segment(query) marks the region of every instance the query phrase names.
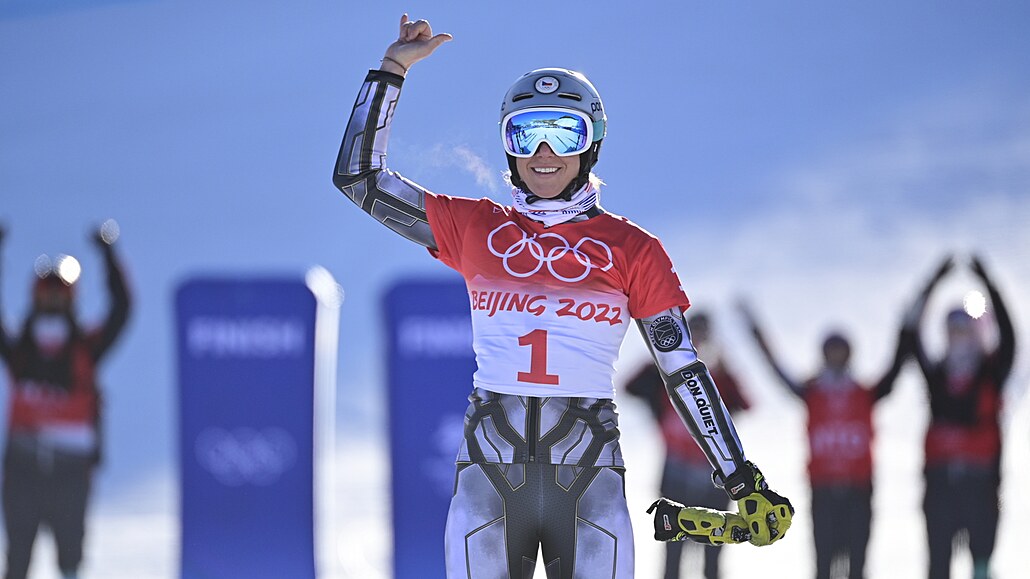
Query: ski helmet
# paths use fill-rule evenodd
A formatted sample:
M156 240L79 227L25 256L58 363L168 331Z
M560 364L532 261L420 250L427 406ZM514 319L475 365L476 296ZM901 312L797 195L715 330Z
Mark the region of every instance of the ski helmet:
M601 143L606 134L606 118L600 97L595 87L582 73L562 68L541 68L526 73L517 80L506 93L500 112L501 123L511 113L522 109L545 106L571 109L584 114L593 121L593 144L580 155L579 173L557 198L567 200L588 181L591 170L597 161ZM518 173L514 156L507 154L512 184L528 193L532 193Z

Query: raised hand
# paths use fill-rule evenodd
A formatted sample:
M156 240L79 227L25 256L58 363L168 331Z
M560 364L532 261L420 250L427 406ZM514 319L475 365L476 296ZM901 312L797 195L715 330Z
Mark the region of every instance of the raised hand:
M930 295L934 288L947 273L953 269L955 265L954 256L948 253L944 258L936 270L911 306L909 307L904 316L903 325L910 330L914 329L919 323L924 311Z
M382 69L392 73L405 74L411 65L429 56L441 45L445 42L449 41L454 37L447 33L433 34L430 23L424 19L410 21L406 13L400 18L399 36L397 40L388 46L385 53ZM403 71L394 70L401 67Z
M765 352L769 350L758 324L757 318L750 304L743 299L738 299L736 306L739 312L744 319L750 332L758 344Z
M929 285L934 285L950 271L953 269L955 264L953 255L948 254L944 259L932 277Z
M989 278L984 267L982 262L979 256L974 254L971 258L970 266L973 272L983 281L988 282Z
M743 317L749 328L753 333L757 331L757 322L756 317L749 302L740 297L736 302L736 307L741 316Z
M106 249L115 243L119 236L120 230L118 223L113 219L108 219L93 230L90 237L94 244L102 249Z

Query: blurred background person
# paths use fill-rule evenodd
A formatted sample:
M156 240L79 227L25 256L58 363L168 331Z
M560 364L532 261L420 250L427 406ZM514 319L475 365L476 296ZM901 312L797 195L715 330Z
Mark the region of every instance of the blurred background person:
M889 394L908 354L900 337L893 361L883 376L869 388L854 378L850 367L851 347L849 340L842 333L830 332L822 343L823 366L810 378L800 381L791 376L774 355L750 307L742 302L740 308L764 358L787 390L804 403L807 412L808 476L811 489L811 509L816 560L816 579L829 579L835 571L851 579L863 579L872 518L873 431L873 409L875 404Z
M22 579L27 577L33 546L40 524L49 528L55 541L59 569L64 579L76 578L83 555L85 519L93 471L100 459L100 391L97 381L97 368L128 320L130 301L123 272L111 245L117 237L117 226L110 220L91 237L105 259L110 307L105 319L97 327L81 327L75 307L76 282L81 269L76 259L61 255L51 264L48 258L37 259L37 277L33 283L31 307L18 334L9 334L0 316L0 354L9 374L9 411L2 483L2 500L6 538L6 579ZM5 233L0 228L0 247Z
M686 428L673 407L660 374L655 364L649 360L626 384L627 393L643 399L648 405L661 432L666 451L660 487L661 495L686 504L726 510L728 502L725 492L713 485L710 465L705 455ZM703 356L724 403L731 415L751 407L733 373L728 370L721 355L721 348L713 336L709 315L702 310L687 318L691 336L699 356ZM704 551L704 578L718 579L720 548L693 543L669 542L666 546L664 579L678 579L681 575L681 560L684 547L695 545Z
M942 358L930 360L922 341L922 321L931 293L944 276L954 268L953 258L949 255L943 261L916 300L906 320L906 336L927 385L931 417L925 440L925 483L924 507L929 551L929 578L936 579L949 578L954 541L960 536L967 540L973 561L975 579L990 578L989 563L995 546L999 514L1000 465L1002 440L999 419L1002 401L1002 389L1012 370L1015 352L1015 333L1007 308L979 258L974 255L970 264L972 271L986 287L996 323L997 343L993 349L988 348L972 314L980 317L986 308L954 308L946 314L947 346Z

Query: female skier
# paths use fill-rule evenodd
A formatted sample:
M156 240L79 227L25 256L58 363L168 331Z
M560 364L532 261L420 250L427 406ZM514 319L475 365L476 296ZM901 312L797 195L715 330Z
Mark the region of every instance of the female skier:
M706 367L696 356L682 312L690 305L660 241L624 218L605 212L598 203L599 182L591 173L606 131L606 117L596 89L581 73L558 68L538 69L519 78L506 94L500 113L502 141L508 156L513 205L435 194L386 168L386 148L395 109L408 69L452 37L434 33L426 20L411 21L403 15L398 39L387 47L380 69L368 72L351 113L334 172L334 184L358 206L392 230L422 246L465 278L469 292L477 367L457 460L455 488L445 532L447 577L531 577L540 548L548 577L633 577L633 538L624 490L624 471L614 398L613 367L630 318L643 333L680 415L704 449L715 470L713 477L738 504L740 514L691 509L661 498L652 505L657 540L691 539L713 544L746 540L762 546L780 539L789 527L793 511L788 501L769 489L760 471L747 459Z

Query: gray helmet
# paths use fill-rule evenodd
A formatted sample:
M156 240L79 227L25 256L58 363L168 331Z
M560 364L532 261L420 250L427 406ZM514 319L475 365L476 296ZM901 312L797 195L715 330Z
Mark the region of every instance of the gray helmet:
M500 120L512 112L531 107L548 106L572 109L583 113L593 120L593 145L580 155L580 172L558 198L568 199L587 182L591 170L597 161L601 142L606 134L606 117L600 96L594 86L582 73L562 68L540 68L520 76L506 93L500 112ZM534 197L518 174L514 157L507 154L512 184L530 194L531 202Z

